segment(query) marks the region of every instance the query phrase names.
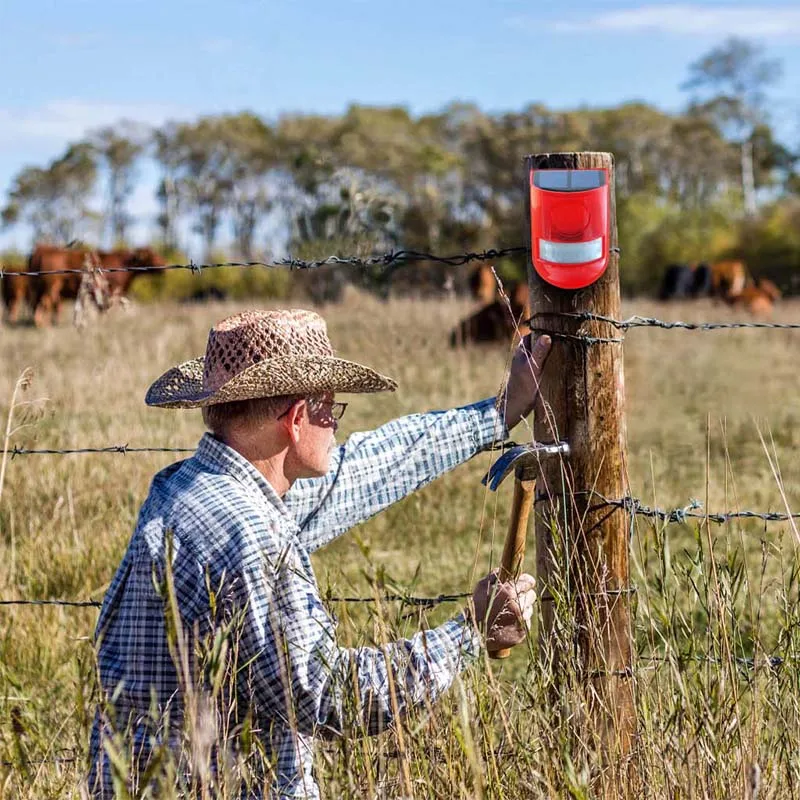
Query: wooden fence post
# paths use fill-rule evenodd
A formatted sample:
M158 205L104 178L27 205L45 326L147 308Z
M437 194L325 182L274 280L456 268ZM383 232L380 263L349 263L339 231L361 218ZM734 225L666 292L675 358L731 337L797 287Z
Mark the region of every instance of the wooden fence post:
M577 291L563 291L544 282L528 263L533 329L551 333L553 344L541 386L545 412L536 414L534 434L537 442L566 440L571 448L569 457L542 459L537 477L536 534L538 589L542 597L540 625L540 653L554 671L557 681L567 674L575 677L577 690L583 691L594 740L613 761L630 753L636 726L631 673L633 649L630 614L629 549L630 528L626 509L604 505L600 498L617 499L627 496L625 402L622 345L617 342L589 342L579 336L618 340L621 333L606 323L580 321L562 314L584 311L619 319L620 299L613 158L610 153L581 152L525 156L526 225L530 247L530 198L529 179L530 169L608 169L610 184L610 256L607 270L596 283ZM571 621L562 626L558 609L566 609Z

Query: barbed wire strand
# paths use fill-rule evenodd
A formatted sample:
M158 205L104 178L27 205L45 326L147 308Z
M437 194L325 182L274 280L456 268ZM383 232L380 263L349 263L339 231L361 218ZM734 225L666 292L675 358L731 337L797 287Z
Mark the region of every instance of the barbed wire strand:
M52 455L99 454L120 454L125 455L131 453L174 453L183 454L196 452L196 448L186 447L132 447L126 444L97 447L85 447L60 449L56 448L34 449L15 446L7 451L12 460L19 456ZM487 450L506 450L518 446L516 442L493 443Z
M719 524L724 524L735 519L756 519L766 522L784 522L800 518L800 513L767 512L748 510L725 512L707 512L702 510L703 504L698 500L692 498L686 507L669 509L653 508L645 504L637 498L630 496L617 499L609 499L594 493L602 501L595 507L616 507L624 509L634 516L641 516L659 519L667 523L685 523L690 519L697 519L706 520Z
M501 248L491 248L483 251L469 252L446 256L425 252L409 250L392 251L368 257L348 256L330 256L323 259L311 260L284 258L271 261L232 261L203 264L191 261L187 264L172 264L160 266L94 267L92 272L106 274L132 272L155 273L173 270L188 270L196 274L208 269L260 267L268 269L312 270L327 266L352 266L364 269L375 266L388 267L420 262L431 262L454 266L461 266L474 262L492 261L527 253L528 249L523 246ZM84 269L70 269L35 271L5 269L0 266L0 277L32 277L76 274L83 275L88 271Z
M19 456L46 455L102 454L107 453L125 454L132 453L194 453L196 448L143 447L132 447L124 444L99 447L88 447L69 449L29 449L15 446L7 451L12 460Z
M573 319L579 322L595 321L608 324L621 331L627 331L633 328L654 327L668 330L677 329L696 331L706 331L740 329L800 329L800 323L740 322L702 322L694 323L679 321L667 321L652 317L647 317L636 315L623 320L589 312L535 312L528 321L531 325L537 318L548 317L557 317ZM560 334L572 338L593 338ZM607 341L616 342L621 340L613 339Z
M410 595L395 594L385 595L378 598L372 597L322 595L323 599L332 603L362 603L389 602L399 602L406 605L422 607L431 607L445 603L456 602L471 597L471 593L457 593L455 594L442 594L430 597ZM0 606L45 606L68 607L84 607L101 608L102 602L97 600L75 601L52 599L9 599L0 601Z

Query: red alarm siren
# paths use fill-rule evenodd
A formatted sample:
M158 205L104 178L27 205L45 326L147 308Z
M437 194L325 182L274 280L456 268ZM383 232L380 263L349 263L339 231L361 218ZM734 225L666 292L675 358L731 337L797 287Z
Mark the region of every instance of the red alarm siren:
M530 173L531 255L533 267L546 282L563 289L581 289L596 281L603 273L608 265L609 247L609 182L607 169L532 169Z

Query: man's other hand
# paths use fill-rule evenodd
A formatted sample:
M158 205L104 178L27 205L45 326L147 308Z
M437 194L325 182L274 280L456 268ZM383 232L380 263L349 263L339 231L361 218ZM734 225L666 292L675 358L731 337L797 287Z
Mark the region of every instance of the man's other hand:
M500 582L496 572L492 572L479 581L473 592L472 600L476 624L484 635L487 648L491 651L510 648L522 642L528 634L535 600L535 578L524 572L514 581Z
M533 336L529 333L518 346L513 356L508 380L505 391L501 396L498 410L503 414L506 425L510 430L531 413L539 392L540 378L551 347L551 338L546 335L541 335L532 344Z

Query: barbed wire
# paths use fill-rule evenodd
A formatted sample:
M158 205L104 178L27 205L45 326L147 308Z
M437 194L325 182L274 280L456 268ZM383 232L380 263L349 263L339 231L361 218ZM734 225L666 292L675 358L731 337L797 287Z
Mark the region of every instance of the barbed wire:
M173 270L188 270L194 273L200 273L205 270L223 268L244 268L259 267L267 269L313 270L326 266L352 266L364 269L376 266L390 267L419 262L431 262L454 266L461 266L474 262L492 261L528 253L527 247L516 246L503 248L491 248L483 251L467 252L446 256L421 251L401 250L366 257L350 256L332 256L316 260L306 260L291 258L276 259L271 261L230 261L204 264L191 261L187 264L172 264L159 266L93 267L92 272L105 274L135 272L157 273ZM7 269L0 266L0 277L33 277L76 274L83 275L87 270L73 268L69 269L34 271Z
M378 597L372 596L348 596L322 595L323 599L331 603L358 603L399 602L405 605L420 607L433 607L445 603L456 602L471 597L471 593L456 593L454 594L441 594L429 597L412 595L394 594L383 595ZM0 606L45 606L68 607L87 607L98 608L102 607L102 602L97 600L75 601L55 599L21 599L14 599L0 600Z
M598 507L616 507L624 509L634 516L642 516L659 519L667 523L685 523L689 519L700 519L722 524L737 519L756 519L766 522L785 522L800 518L800 513L765 512L748 510L725 512L710 512L702 511L703 503L696 499L691 499L687 506L678 508L664 509L650 507L637 498L630 496L617 499L608 499L597 493L591 493L602 500Z
M21 759L17 761L0 761L0 767L10 768L49 765L73 764L79 761L78 757L74 755L68 756L55 756L50 758L28 759ZM71 750L67 752L75 752Z
M699 510L704 504L693 498L687 506L668 509L652 508L636 497L630 496L614 499L609 499L598 493L592 493L594 497L598 497L602 502L595 507L620 507L638 516L658 518L667 523L684 523L690 518L703 519L722 524L735 519L757 519L767 522L787 521L800 518L800 513L787 514L779 512L766 512L750 510L744 510L732 512L707 512ZM100 447L88 447L69 449L34 449L15 447L8 450L12 460L18 456L50 455L99 454L166 453L186 454L195 452L196 448L138 447L131 447L126 444ZM495 450L512 448L513 442L491 447ZM362 602L363 598L338 598L341 602ZM384 599L395 601L403 599L403 595L391 595ZM539 495L536 502L544 502L548 499L546 495ZM425 602L436 598L420 598ZM413 598L406 598L413 604Z
M70 449L58 449L54 448L44 449L36 449L22 448L15 446L7 451L12 460L19 456L48 455L100 454L109 453L119 454L138 453L194 453L197 448L143 447L131 447L127 444L98 447L86 447Z
M12 460L18 456L51 455L100 454L120 454L125 455L131 453L172 453L183 454L196 452L196 448L186 447L132 447L127 444L96 447L67 448L63 449L54 448L36 449L14 446L7 451ZM486 450L501 451L518 446L515 441L495 442Z
M632 328L653 327L670 330L675 329L682 329L696 331L706 331L740 329L800 329L800 323L740 322L706 322L692 323L680 321L666 321L655 318L636 315L623 320L589 312L535 312L527 322L531 325L537 318L548 317L557 317L573 319L579 322L592 321L606 323L621 331L627 331ZM606 341L613 342L622 341L618 339L603 340L575 335L552 333L543 329L535 328L554 336L589 340L593 343Z

